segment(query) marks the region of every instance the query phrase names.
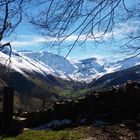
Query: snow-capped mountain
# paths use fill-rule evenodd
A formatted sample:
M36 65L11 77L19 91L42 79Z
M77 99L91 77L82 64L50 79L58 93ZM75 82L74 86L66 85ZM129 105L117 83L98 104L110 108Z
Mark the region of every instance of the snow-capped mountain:
M78 81L90 81L94 78L100 77L101 76L106 72L106 68L108 68L109 64L106 60L102 59L92 58L81 60L77 62L72 62L69 60L61 56L53 54L46 52L22 52L22 55L24 55L31 58L36 61L39 61L50 67L55 71L64 75L66 75L67 79L70 79Z
M106 74L118 71L132 67L140 64L140 57L136 57L122 60L114 63L110 63L104 59L94 58L90 58L82 60L80 60L77 62L73 62L61 56L49 53L50 52L18 52L14 50L13 49L10 62L8 66L9 66L13 69L25 75L26 75L26 72L41 73L39 74L47 75L49 74L67 80L73 80L83 82L81 81L89 82L93 80L93 79L97 79L102 76ZM2 64L8 63L9 53L9 48L4 48L0 53L1 58L2 58L0 62Z
M11 57L9 55L10 51L9 48L6 47L0 51L0 58L1 56L0 64L7 66L7 67L16 71L23 74L23 75L28 76L28 73L32 73L34 74L38 73L44 75L44 76L49 75L51 75L62 78L62 79L71 80L61 72L54 71L52 68L47 65L36 59L37 60L28 57L24 55L23 55L15 50L12 50Z
M74 64L78 67L78 70L74 73L77 78L79 77L80 78L87 81L91 81L93 78L97 78L101 76L106 72L106 68L108 68L109 64L106 60L102 59L93 58L89 58L87 59L81 60L78 62Z
M8 67L17 71L21 73L26 75L26 72L37 72L45 75L46 74L52 74L54 73L53 69L52 69L49 67L45 65L38 61L32 60L32 59L22 55L16 51L14 50L12 50L11 57L9 55L10 51L9 48L5 47L2 51L0 51L1 60L0 63L7 66Z
M126 58L124 59L115 63L113 66L114 67L116 67L115 71L116 70L117 71L130 68L133 66L135 66L140 65L140 56L136 56L138 57Z
M84 81L89 82L93 80L94 78L97 79L102 76L106 74L111 73L125 69L135 66L140 64L140 57L128 58L126 58L120 61L114 63L110 63L104 59L94 58L90 58L82 60L80 60L77 62L72 62L69 60L61 56L49 53L50 52L22 52L22 55L24 55L31 58L36 61L39 61L43 63L51 68L56 72L64 76L65 74L65 79L70 79L78 81Z
M53 54L46 52L23 52L25 53L21 53L24 55L35 60L39 61L47 65L56 71L61 72L68 74L71 74L77 69L75 65L72 64L69 60L64 58L64 57Z

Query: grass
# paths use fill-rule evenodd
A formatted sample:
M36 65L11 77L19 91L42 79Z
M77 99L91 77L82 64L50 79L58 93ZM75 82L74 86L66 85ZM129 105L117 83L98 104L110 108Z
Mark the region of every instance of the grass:
M59 95L62 96L67 97L72 96L72 92L70 91L73 91L68 89L64 89L60 91L59 90Z
M61 131L63 130L59 131L53 131L37 130L33 130L25 131L21 134L17 136L13 137L3 137L5 138L0 137L0 140L78 140L84 138L88 137L87 136L86 132L85 132L87 128L80 127L80 128L65 130Z
M89 91L91 90L86 88L85 89L81 89L79 92L80 95L84 95Z

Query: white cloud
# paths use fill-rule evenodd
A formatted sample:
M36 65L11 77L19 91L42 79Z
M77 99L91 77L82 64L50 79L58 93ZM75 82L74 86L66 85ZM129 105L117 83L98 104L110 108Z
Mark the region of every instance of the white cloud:
M51 42L56 40L56 38L52 37L44 37L38 36L34 36L33 41L37 43Z
M79 36L77 35L72 35L68 37L64 38L65 37L59 39L62 40L64 39L66 41L70 41L68 42L73 41L75 41L78 37L78 41L85 41L83 40L90 41L94 41L96 37L97 41L98 40L102 39L107 40L111 38L113 34L114 37L121 37L125 34L133 31L135 32L138 28L139 27L135 27L135 26L124 23L123 23L118 26L120 27L115 27L117 28L112 31L114 32L106 32L104 35L104 32L98 32L93 36L95 37L93 37L89 35L90 36L84 35ZM54 41L54 38L49 38L49 41L53 41L52 40ZM100 37L103 35L103 38ZM56 40L57 42L57 39Z
M28 46L39 45L34 42L28 41L14 41L10 43L12 44L11 45L15 47L23 47Z
M43 37L39 36L31 35L18 35L17 40L13 41L6 40L2 41L3 44L7 42L11 42L11 45L15 47L24 47L33 46L37 46L46 41Z
M64 37L58 39L53 37L44 37L37 35L18 35L17 38L17 40L11 42L12 46L17 47L35 46L37 46L41 44L42 43L49 42L60 41L64 39ZM137 29L137 27L132 26L134 25L129 25L125 23L123 23L119 25L121 27L116 28L113 33L113 36L116 37L120 37L126 33L128 33L132 31L136 31ZM85 41L83 40L90 41L94 41L94 38L86 35L81 35L78 40L81 41ZM78 35L72 35L70 36L66 38L65 37L65 41L70 42L75 41L77 39ZM110 39L112 37L112 33L111 32L107 32L104 36L103 39L106 40ZM103 34L103 32L99 32L95 34L95 37L97 37ZM100 39L101 38L97 39L100 40ZM5 42L7 41L2 41Z

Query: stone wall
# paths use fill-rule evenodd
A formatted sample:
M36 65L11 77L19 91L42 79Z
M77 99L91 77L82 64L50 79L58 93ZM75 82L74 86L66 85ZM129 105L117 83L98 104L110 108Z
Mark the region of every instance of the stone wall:
M116 122L120 121L124 119L129 119L131 118L136 119L138 115L139 113L140 115L140 83L135 82L131 81L128 81L124 86L118 87L113 87L109 89L104 91L96 92L96 91L89 95L84 98L79 99L76 101L65 101L60 103L56 103L53 108L50 109L46 111L38 112L28 113L22 116L27 118L27 119L26 123L27 127L34 127L48 122L52 120L70 119L71 120L75 123L80 123L80 120L85 119L87 123L91 123L95 120L99 119L104 120L110 122Z

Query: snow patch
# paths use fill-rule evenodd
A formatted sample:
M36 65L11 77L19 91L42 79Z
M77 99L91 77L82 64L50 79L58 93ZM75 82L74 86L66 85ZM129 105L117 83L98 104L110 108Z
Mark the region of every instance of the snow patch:
M93 122L93 126L100 126L105 125L109 125L109 123L102 120L97 120Z
M64 125L68 125L72 123L72 121L68 119L65 119L61 120L54 120L44 125L40 125L40 126L36 128L31 128L34 130L46 130L55 129L56 128Z

